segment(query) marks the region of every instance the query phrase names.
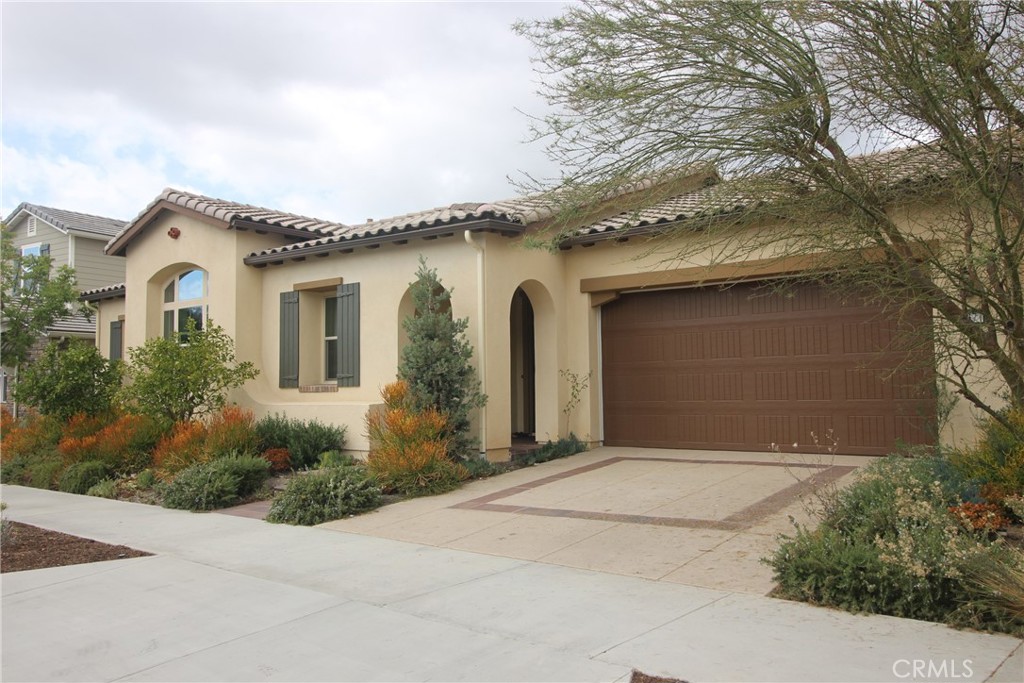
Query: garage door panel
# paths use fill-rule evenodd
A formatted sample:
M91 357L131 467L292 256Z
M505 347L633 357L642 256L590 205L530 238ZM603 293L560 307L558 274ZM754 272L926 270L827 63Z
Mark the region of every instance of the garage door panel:
M933 439L935 409L929 358L918 358L919 368L901 368L908 356L898 348L895 323L858 298L830 294L817 285L802 285L783 291L747 283L726 289L710 288L627 294L602 308L605 443L617 445L764 450L772 443L798 443L802 452L824 452L835 442L840 453L885 454L897 441L920 443ZM812 432L820 443L813 445Z

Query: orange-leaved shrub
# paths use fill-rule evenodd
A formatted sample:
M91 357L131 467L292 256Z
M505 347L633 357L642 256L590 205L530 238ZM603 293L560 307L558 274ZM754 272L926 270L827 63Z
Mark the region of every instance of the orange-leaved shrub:
M291 457L288 448L271 448L262 452L261 457L267 460L271 465L271 471L276 473L285 472L291 469Z
M72 416L64 430L64 435L58 445L58 449L66 466L79 462L90 461L103 461L113 472L124 473L137 472L150 464L151 452L162 434L161 426L151 417L126 413L101 419L83 415Z
M207 426L205 448L210 458L220 457L228 455L253 455L258 451L259 443L259 437L254 427L255 420L252 411L235 406L227 406L212 415Z
M153 452L153 466L166 473L175 473L195 463L204 462L210 459L204 447L207 429L205 424L198 420L186 420L175 423L170 433L161 438Z
M444 435L447 419L434 408L418 410L412 406L405 382L397 381L384 387L381 392L385 405L382 411L371 412L367 417L367 428L371 443L371 449L367 462L367 469L386 492L395 492L411 496L436 494L454 489L469 476L466 468L448 458L448 442Z
M0 426L0 456L5 463L16 457L28 457L45 452L51 452L60 440L62 432L60 421L52 416L46 416L33 413L19 420L4 411L3 422Z

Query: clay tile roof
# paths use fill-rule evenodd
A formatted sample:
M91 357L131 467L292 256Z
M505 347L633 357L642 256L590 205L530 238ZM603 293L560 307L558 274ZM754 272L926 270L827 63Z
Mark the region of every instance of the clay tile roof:
M125 282L87 290L83 290L80 294L79 299L85 301L96 301L124 297L126 292L126 286Z
M125 235L133 231L141 221L145 221L152 210L163 202L191 210L214 219L228 223L236 219L260 223L272 228L276 227L306 233L310 236L328 235L340 230L346 230L349 226L341 223L219 199L171 188L167 188L110 240L107 246L108 254L111 247Z
M512 226L523 226L551 215L552 211L551 203L543 201L538 195L489 203L458 203L366 222L333 230L330 236L282 246L254 253L250 257L266 256L301 251L312 247L361 241L371 238L412 233L426 229L448 226L456 227L465 222L489 219L506 223Z
M757 184L726 181L672 196L637 210L626 211L579 228L564 241L563 245L609 238L626 231L655 229L659 226L695 219L742 213L770 203L788 194L794 187L799 186L805 191L813 191L814 187L803 180L787 179L781 175L776 177L774 185L769 175L756 178ZM948 179L955 167L947 155L934 145L921 144L910 147L869 154L851 159L852 164L860 170L868 181L884 191L896 191Z
M102 237L109 237L118 233L126 224L123 220L70 211L28 203L22 203L9 215L5 222L9 224L18 214L24 211L48 223L64 233L71 231L93 234Z
M584 226L573 232L576 238L589 236L606 235L628 229L651 227L682 221L694 218L728 214L741 211L764 200L757 200L750 194L742 191L736 186L727 182L694 190L670 197L640 209L623 212ZM569 238L570 244L575 238Z

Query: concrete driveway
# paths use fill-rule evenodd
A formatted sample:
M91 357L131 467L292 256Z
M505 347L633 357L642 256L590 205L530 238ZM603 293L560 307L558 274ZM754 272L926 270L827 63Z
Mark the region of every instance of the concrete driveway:
M776 535L794 530L792 520L805 521L816 490L848 481L850 473L871 459L852 456L804 456L713 451L688 451L606 447L477 482L446 495L404 501L358 517L326 523L323 528L487 554L723 590L765 594L773 587L770 568L759 561L777 546Z

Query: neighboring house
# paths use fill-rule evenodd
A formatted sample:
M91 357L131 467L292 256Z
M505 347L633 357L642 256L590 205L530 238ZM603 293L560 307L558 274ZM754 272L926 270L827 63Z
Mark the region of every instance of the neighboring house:
M697 261L687 268L668 267L641 237L652 228L678 223L704 210L715 192L709 175L697 172L645 197L643 211L623 211L640 193L612 198L590 214L585 225L556 252L526 248L523 237L544 225L552 210L536 198L454 205L350 226L167 189L107 245L107 254L127 257L126 283L82 294L99 308L97 342L104 354L119 355L153 337L181 329L187 319L220 324L236 341L238 359L253 361L262 372L231 397L259 414L278 413L346 425L350 449L367 452L366 412L379 404L379 389L394 378L405 338L401 321L414 312L409 291L421 254L453 291L452 315L470 318L468 333L487 403L474 422L482 448L491 459L506 459L514 434L532 434L539 442L569 434L611 445L766 451L771 443L804 443L831 430L840 453L883 454L897 442L918 443L933 440L936 408L932 391L922 397L909 388L922 377L887 376L898 360L877 352L891 325L873 307L839 301L817 285L799 285L785 295L760 285L808 266L792 261L765 260L707 268ZM578 406L566 414L571 389L560 369L591 378ZM971 417L962 407L951 424L964 426Z
M105 244L126 225L125 221L25 203L21 203L4 221L11 233L14 247L23 255L50 255L53 269L66 265L75 269L78 289L85 290L124 281L125 258L104 254ZM36 351L40 350L49 339L78 338L93 340L95 336L95 320L78 314L56 320L47 330ZM0 377L0 399L6 403L8 399L8 369L4 368Z

